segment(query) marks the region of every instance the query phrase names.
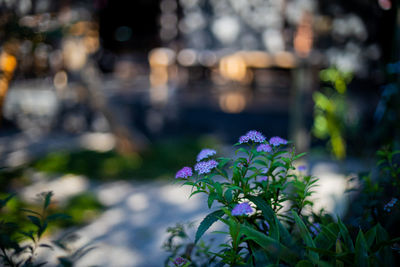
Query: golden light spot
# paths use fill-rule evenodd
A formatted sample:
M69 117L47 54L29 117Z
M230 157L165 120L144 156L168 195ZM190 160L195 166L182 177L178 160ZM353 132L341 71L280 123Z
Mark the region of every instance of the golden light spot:
M245 97L242 93L238 92L226 92L228 93L221 94L219 100L219 105L222 111L226 112L227 113L239 113L243 111L245 109L246 105L246 101Z
M67 85L68 81L68 77L66 72L64 71L60 71L56 73L53 80L53 83L56 88L57 89L61 89L65 87Z
M230 55L223 57L220 61L219 70L221 75L226 78L231 80L238 81L242 81L245 79L247 71L247 66L245 60L241 56L237 54L232 54L234 55Z
M10 54L3 52L0 56L0 69L5 72L8 73L12 73L16 67L17 65L17 61L15 57Z
M240 54L244 59L248 67L259 68L267 68L271 66L271 58L269 54L265 52L261 51L242 51L244 52L240 52Z
M289 52L278 52L277 54L276 52L274 59L276 66L283 68L293 68L296 66L296 62L295 58L293 54Z

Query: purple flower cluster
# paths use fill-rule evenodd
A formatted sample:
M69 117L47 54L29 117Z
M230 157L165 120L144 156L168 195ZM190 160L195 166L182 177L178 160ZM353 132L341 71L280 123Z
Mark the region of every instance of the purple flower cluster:
M239 138L239 142L240 144L247 143L250 141L252 141L256 143L263 143L266 139L260 132L253 130L252 130L247 133L247 134L242 136Z
M318 235L321 229L321 227L319 223L313 223L310 227L310 231L316 236Z
M192 168L188 167L183 167L182 169L177 172L175 178L187 178L193 175L192 170Z
M177 259L176 257L173 263L176 265L174 266L180 266L184 265L187 261L187 260L181 257L177 257Z
M218 165L218 162L214 160L211 160L207 161L203 161L196 164L194 168L199 174L204 174L208 173Z
M267 144L262 144L257 147L257 152L271 152L272 150L271 146Z
M384 206L383 210L384 208L384 211L389 212L391 212L391 210L397 202L398 200L397 198L393 198Z
M268 179L268 177L266 176L261 176L257 178L257 182L261 182L269 180Z
M284 139L280 137L276 136L271 138L270 139L269 141L270 145L274 146L285 145L287 144L287 140Z
M305 165L302 165L297 168L298 170L298 171L302 172L307 170L305 169L307 169Z
M233 216L239 216L249 214L253 212L253 210L251 206L247 202L243 202L238 204L233 208L232 213Z
M207 158L216 154L216 151L212 149L204 149L202 150L201 150L199 154L197 156L197 162L201 161L202 160Z

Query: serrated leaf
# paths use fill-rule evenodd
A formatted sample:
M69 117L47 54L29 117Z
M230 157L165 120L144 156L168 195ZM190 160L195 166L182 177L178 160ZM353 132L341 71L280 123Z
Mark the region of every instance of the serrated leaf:
M217 210L207 215L202 221L199 226L197 230L195 239L195 243L199 242L198 241L202 236L211 226L213 224L221 217L225 214L224 213L222 210Z

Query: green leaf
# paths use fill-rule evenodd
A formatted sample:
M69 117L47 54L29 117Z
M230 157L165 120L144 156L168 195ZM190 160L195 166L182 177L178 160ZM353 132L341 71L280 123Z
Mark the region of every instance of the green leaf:
M298 262L298 255L293 251L289 249L278 241L248 226L242 225L241 228L241 233L242 233L262 247L271 258L276 258L285 262L289 264L294 265Z
M246 153L248 155L249 154L248 150L242 147L242 148L237 149L235 153L236 156L238 153L239 152Z
M72 218L72 217L66 214L58 213L57 213L47 216L46 220L50 222L56 220L67 220Z
M268 167L268 165L265 161L259 160L254 160L253 163L258 164L263 166Z
M346 227L342 222L340 218L338 216L338 224L340 231L340 233L342 237L344 242L348 249L352 252L354 252L354 247L353 242L348 231Z
M232 160L229 158L218 158L219 164L218 163L218 168L222 168L230 161Z
M50 204L52 196L53 196L53 192L51 191L50 191L46 193L44 201L44 205L43 208L46 209L47 209Z
M301 157L307 154L308 153L304 152L299 154L295 156L294 156L293 160L296 160Z
M224 213L222 210L217 210L207 215L200 224L197 230L195 240L195 242L196 244L201 237L209 228L209 227L221 217L225 214Z
M337 231L335 235L334 227L335 229L336 225L333 223L332 223L327 226L321 225L321 231L316 237L314 240L316 247L324 249L329 249L335 244L337 237Z
M42 215L40 213L29 209L21 208L20 210L24 212L30 213L40 216Z
M225 191L224 196L225 200L229 203L231 202L233 197L232 192L233 188L229 188Z
M35 225L40 228L41 226L41 222L40 218L39 218L35 216L27 215L29 216L27 216L30 221Z
M248 199L254 203L257 207L257 208L261 210L265 219L267 220L269 225L270 225L271 229L270 228L271 233L275 231L279 231L280 235L279 235L282 240L283 244L288 245L286 246L291 246L293 242L291 236L287 230L276 217L275 213L267 203L265 200L258 196L247 196ZM278 229L276 229L276 224L278 224Z
M372 248L371 247L376 238L376 226L373 227L366 232L365 237L366 242L368 246L368 248Z
M209 195L208 200L208 206L210 209L212 205L214 201L214 200L218 198L218 196L215 192L211 192Z
M355 252L355 264L356 266L365 267L369 266L368 255L368 246L364 236L361 230L360 230L357 237L356 241Z
M15 194L12 194L8 196L4 199L1 199L0 202L0 209L4 207L7 203L9 201L13 198Z
M382 259L383 257L383 265L386 266L393 266L393 255L390 246L385 244L389 240L389 236L386 230L378 223L376 226L376 240L378 244L381 256Z
M194 195L198 194L199 193L207 193L207 191L201 190L197 190L193 192L192 192L189 197L190 198Z
M215 189L216 189L217 194L220 196L222 196L223 192L223 190L221 184L218 182L216 182L213 184Z
M292 210L292 214L296 223L297 227L299 228L300 234L305 243L308 247L312 247L315 248L315 244L313 240L309 231L305 225L302 220L295 211ZM312 261L317 261L320 259L319 258L318 254L312 251L309 251L309 255Z
M304 260L299 261L296 265L296 267L312 267L314 266L310 261Z

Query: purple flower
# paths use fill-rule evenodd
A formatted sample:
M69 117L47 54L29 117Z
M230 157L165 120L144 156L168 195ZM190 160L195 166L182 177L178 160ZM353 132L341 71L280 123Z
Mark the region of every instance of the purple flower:
M244 203L240 203L235 206L232 211L232 215L235 216L239 216L249 214L253 212L253 210L249 203L245 202Z
M176 257L173 263L176 265L174 266L180 266L184 265L187 261L187 260L181 257L177 257L177 259Z
M387 212L390 212L391 210L397 202L398 200L397 198L393 198L384 206L383 210Z
M177 172L175 178L187 178L193 175L192 170L192 168L188 167L183 167L182 169Z
M319 223L313 223L310 227L310 231L316 236L318 235L321 229L321 227Z
M257 178L257 182L261 182L269 180L268 179L268 177L266 176L261 176Z
M207 161L203 161L196 164L194 168L199 174L205 174L210 172L213 168L217 167L218 163L218 162L214 160L211 160Z
M239 138L239 142L240 144L247 143L250 141L252 141L258 143L262 143L266 140L264 136L259 132L254 130L250 130L246 135L244 135Z
M257 152L271 152L272 150L271 146L267 144L262 144L257 147Z
M198 162L211 156L216 154L216 151L212 149L205 149L201 150L199 154L197 156L197 162Z
M287 140L284 139L280 137L276 136L277 137L272 137L269 141L269 143L273 146L285 145L287 144Z
M297 168L298 170L298 171L302 172L307 170L305 169L307 169L305 165L302 165Z

